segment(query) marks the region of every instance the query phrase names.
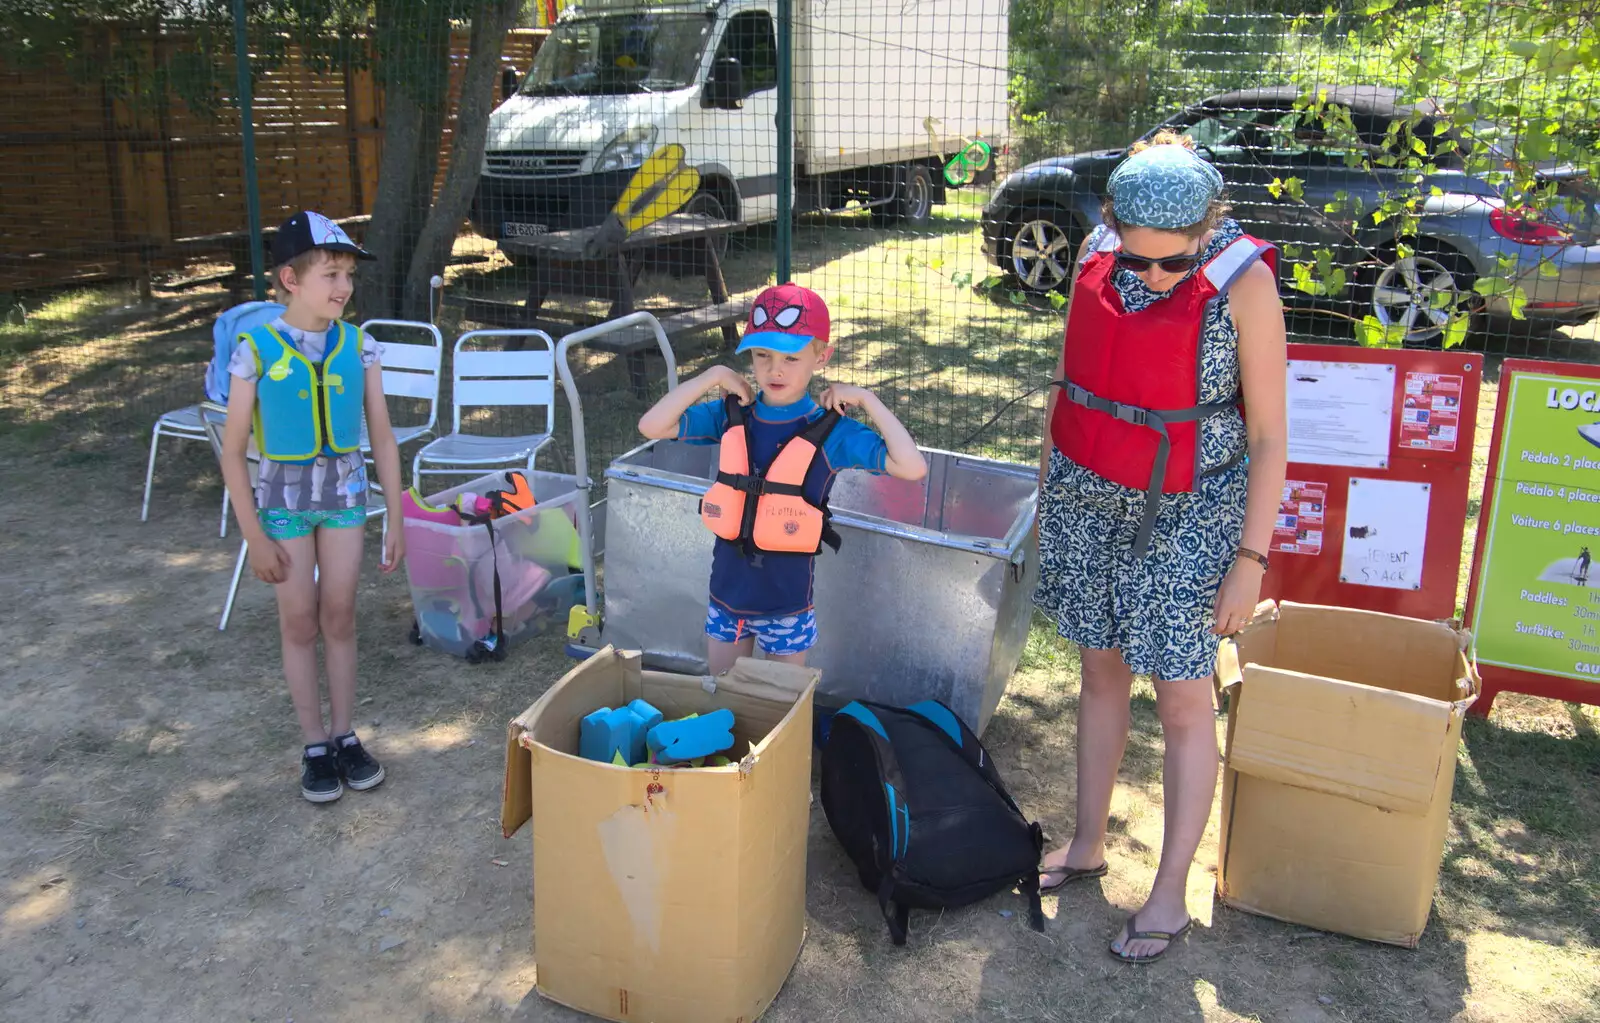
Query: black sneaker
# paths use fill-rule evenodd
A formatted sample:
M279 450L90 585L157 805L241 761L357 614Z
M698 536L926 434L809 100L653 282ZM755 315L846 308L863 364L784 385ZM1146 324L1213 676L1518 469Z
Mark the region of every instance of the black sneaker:
M343 792L340 776L340 765L332 747L327 743L317 743L305 747L302 759L301 787L304 798L315 803L325 803L339 799Z
M339 773L348 787L358 791L372 788L384 781L385 773L383 767L365 750L353 730L333 739Z

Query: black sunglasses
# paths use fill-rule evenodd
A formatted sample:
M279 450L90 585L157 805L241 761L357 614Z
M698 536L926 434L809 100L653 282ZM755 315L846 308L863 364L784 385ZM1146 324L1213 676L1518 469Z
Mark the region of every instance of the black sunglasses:
M1115 254L1116 265L1135 273L1141 273L1148 270L1153 265L1159 266L1164 272L1171 273L1187 272L1200 260L1200 252L1156 259L1139 256L1120 251Z

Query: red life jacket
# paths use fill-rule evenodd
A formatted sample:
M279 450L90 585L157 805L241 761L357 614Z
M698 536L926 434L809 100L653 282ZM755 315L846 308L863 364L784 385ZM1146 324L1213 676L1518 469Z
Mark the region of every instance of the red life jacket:
M1199 403L1199 365L1201 336L1207 312L1259 258L1276 269L1276 248L1251 236L1242 236L1181 283L1167 297L1136 313L1126 312L1111 280L1119 239L1109 231L1079 269L1065 334L1065 379L1053 383L1064 390L1050 421L1052 442L1067 458L1111 481L1147 493L1144 514L1134 545L1134 557L1142 557L1148 546L1161 493L1192 492L1200 468L1199 421L1238 407L1238 394L1223 402ZM1207 472L1218 472L1245 457L1242 450L1237 458Z
M747 552L818 554L825 543L837 552L841 541L831 525L826 502L816 506L806 499L803 488L808 472L841 415L831 410L782 444L766 472L752 471L745 411L734 396L725 398L728 426L722 435L717 476L700 503L701 520L717 537L741 544Z

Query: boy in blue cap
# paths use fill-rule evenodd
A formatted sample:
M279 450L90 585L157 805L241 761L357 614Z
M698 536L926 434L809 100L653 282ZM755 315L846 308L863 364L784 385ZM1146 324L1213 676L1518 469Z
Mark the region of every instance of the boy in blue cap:
M718 479L702 504L702 517L716 534L710 583L710 604L705 625L710 673L721 674L739 657L751 655L757 640L767 658L801 665L817 637L813 599L814 557L821 544L838 544L827 524L826 500L838 471L855 468L909 480L923 479L928 467L911 436L880 399L862 387L838 384L827 387L818 403L808 394L812 376L831 359L830 318L824 301L809 289L790 283L766 288L754 302L738 352L750 352L756 390L733 368L717 365L675 387L639 419L639 430L645 437L722 445ZM863 409L881 433L839 414L853 405ZM728 398L695 403L716 386L727 392Z

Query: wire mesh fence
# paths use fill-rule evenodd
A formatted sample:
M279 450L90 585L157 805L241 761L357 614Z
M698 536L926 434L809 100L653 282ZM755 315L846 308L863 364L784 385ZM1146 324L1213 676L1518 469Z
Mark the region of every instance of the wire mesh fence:
M254 200L266 231L300 208L327 214L373 251L347 317L436 320L448 340L471 328L541 326L555 336L634 308L660 315L686 372L735 357L728 344L758 289L783 277L814 288L830 306L835 353L822 376L875 390L922 444L1030 462L1037 455L1044 390L1059 355L1064 297L1077 249L1098 223L1108 175L1134 139L1164 125L1185 134L1224 174L1237 220L1284 251L1280 277L1297 340L1469 347L1588 360L1600 286L1593 165L1600 128L1591 3L1370 0L1153 0L1112 5L1086 0L808 0L379 3L224 0L116 5L8 0L0 31L0 414L7 429L115 440L144 435L159 414L197 400L217 312L255 293L246 138L253 142ZM639 336L620 336L577 357L599 458L631 445L635 420L667 383ZM234 13L243 11L250 132L241 118Z

